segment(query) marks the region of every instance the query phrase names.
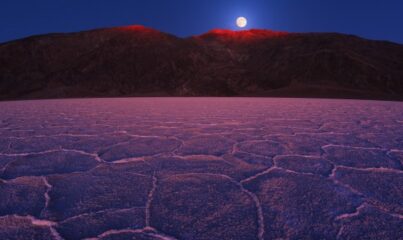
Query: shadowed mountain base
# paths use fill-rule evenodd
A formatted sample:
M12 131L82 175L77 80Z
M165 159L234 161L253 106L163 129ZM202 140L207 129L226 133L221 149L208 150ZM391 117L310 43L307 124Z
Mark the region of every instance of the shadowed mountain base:
M395 43L366 40L355 36L332 33L289 33L264 30L233 31L225 30L214 30L202 35L186 38L180 38L140 26L130 26L75 33L37 36L11 42L0 44L0 99L60 98L87 97L156 96L259 96L386 99L403 99L403 46Z

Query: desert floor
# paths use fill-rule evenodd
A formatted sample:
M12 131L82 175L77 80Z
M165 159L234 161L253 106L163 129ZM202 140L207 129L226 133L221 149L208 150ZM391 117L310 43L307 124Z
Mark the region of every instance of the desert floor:
M374 101L264 98L130 98L124 99L82 99L0 102L0 239L183 239L187 240L210 239L398 239L403 237L403 103Z

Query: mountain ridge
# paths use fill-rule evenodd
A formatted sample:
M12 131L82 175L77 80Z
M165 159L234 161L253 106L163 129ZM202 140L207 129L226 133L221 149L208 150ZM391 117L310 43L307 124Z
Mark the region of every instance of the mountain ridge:
M99 29L74 33L50 34L35 36L0 44L0 99L95 97L146 96L274 96L297 97L360 98L377 99L403 99L403 45L384 41L367 40L356 36L336 33L294 33L257 29L238 31L215 29L200 35L182 38L139 25Z

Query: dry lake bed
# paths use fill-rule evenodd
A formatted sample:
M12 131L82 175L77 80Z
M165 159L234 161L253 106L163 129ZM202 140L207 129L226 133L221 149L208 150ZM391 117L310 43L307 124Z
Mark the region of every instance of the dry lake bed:
M394 102L342 100L247 98L134 98L130 99L84 99L0 102L0 239L135 239L142 240L165 239L203 240L294 239L403 239L403 103Z

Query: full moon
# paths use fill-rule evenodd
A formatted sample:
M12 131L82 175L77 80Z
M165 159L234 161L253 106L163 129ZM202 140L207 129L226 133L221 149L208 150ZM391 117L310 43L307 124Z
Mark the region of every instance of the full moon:
M238 17L236 21L236 25L240 28L242 28L246 27L247 23L247 19L244 17Z

